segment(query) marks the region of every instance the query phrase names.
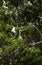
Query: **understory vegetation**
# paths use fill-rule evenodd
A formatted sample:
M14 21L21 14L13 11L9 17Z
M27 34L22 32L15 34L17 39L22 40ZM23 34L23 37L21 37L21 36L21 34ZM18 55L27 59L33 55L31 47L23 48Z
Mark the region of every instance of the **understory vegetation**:
M42 65L42 0L0 0L0 65Z

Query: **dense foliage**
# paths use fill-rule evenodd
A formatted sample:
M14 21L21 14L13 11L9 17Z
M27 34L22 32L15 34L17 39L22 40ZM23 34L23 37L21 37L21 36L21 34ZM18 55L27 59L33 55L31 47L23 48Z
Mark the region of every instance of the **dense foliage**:
M42 0L0 0L0 65L42 65ZM37 44L36 43L38 42L41 41L41 43ZM29 45L30 44L32 45Z

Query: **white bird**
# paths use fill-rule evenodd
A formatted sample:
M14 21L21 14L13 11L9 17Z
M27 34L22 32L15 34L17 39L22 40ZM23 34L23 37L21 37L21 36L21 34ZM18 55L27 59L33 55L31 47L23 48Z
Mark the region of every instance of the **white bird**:
M14 25L11 31L11 32L16 33L16 32Z
M19 30L19 39L23 40L22 39L21 32L23 30Z
M29 5L33 5L32 4L29 0L28 3Z
M6 4L5 0L3 0L3 7L7 9L9 8L7 7Z

